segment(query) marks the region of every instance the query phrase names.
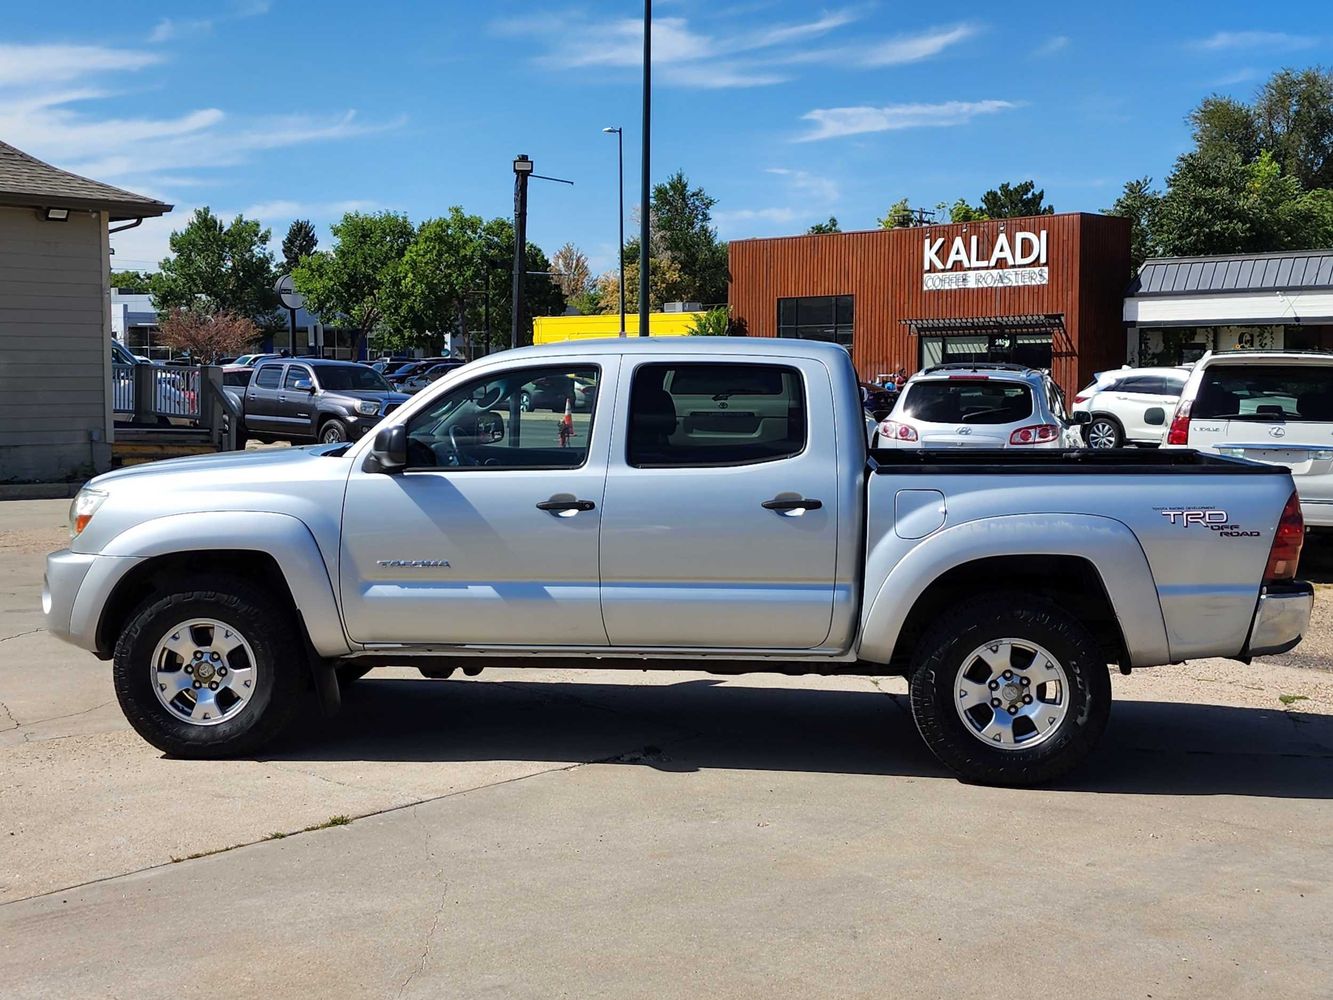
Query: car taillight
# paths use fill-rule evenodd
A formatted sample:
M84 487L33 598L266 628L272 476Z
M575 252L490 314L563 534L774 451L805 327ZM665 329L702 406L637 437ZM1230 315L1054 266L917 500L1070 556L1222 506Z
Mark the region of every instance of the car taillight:
M918 433L913 427L890 420L883 420L879 426L879 433L881 437L901 441L909 441L914 442L918 440Z
M1048 443L1057 439L1060 430L1056 425L1040 424L1021 428L1012 432L1010 438L1010 445L1030 445L1044 443Z
M1264 575L1264 584L1293 580L1296 574L1304 540L1305 528L1298 494L1293 492L1286 504L1279 520Z
M1181 401L1176 410L1171 423L1167 437L1167 445L1187 445L1189 441L1189 427L1192 404L1190 401Z
M1075 396L1073 400L1074 404L1079 404L1087 401L1091 395L1081 394Z

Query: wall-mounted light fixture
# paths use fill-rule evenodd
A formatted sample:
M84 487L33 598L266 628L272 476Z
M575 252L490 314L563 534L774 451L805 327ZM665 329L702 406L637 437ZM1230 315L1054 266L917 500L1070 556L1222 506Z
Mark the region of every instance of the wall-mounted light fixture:
M70 210L66 208L53 208L49 207L43 210L42 215L45 221L58 222L63 222L69 220Z

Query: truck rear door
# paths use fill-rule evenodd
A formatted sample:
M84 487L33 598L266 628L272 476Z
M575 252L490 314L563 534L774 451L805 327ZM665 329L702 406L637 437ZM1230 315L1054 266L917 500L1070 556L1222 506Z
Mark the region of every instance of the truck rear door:
M608 471L600 545L602 615L612 646L807 649L821 645L830 634L838 547L838 468L832 383L827 369L816 360L756 355L699 361L698 356L625 358Z
M1298 360L1250 362L1241 359L1211 362L1205 369L1190 409L1188 447L1290 468L1308 525L1333 526L1333 359L1302 358Z

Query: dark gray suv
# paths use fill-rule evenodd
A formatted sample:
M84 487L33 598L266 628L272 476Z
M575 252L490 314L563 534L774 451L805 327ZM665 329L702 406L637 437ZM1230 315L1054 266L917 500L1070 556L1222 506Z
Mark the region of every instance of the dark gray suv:
M394 390L378 372L361 363L316 359L293 358L261 361L247 385L244 398L244 423L249 437L261 440L317 441L330 443L357 439L410 397Z

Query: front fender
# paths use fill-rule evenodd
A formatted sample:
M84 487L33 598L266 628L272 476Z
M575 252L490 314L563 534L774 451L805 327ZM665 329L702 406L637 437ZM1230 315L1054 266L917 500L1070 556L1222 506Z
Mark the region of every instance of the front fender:
M152 519L126 529L103 547L79 590L71 615L71 632L77 635L95 635L102 611L118 583L132 569L147 559L171 554L200 552L200 570L207 574L207 550L247 550L267 553L276 561L317 652L325 658L347 654L351 649L344 631L329 572L311 531L301 519L281 512L186 512Z
M907 615L925 590L944 573L966 563L991 557L1044 555L1081 557L1090 561L1100 577L1121 626L1132 666L1146 666L1170 662L1166 629L1155 581L1142 547L1130 528L1118 520L1098 515L1051 513L1000 516L969 521L940 531L913 545L891 533L882 538L867 556L867 595L876 579L883 581L864 609L859 657L873 662L888 663Z

